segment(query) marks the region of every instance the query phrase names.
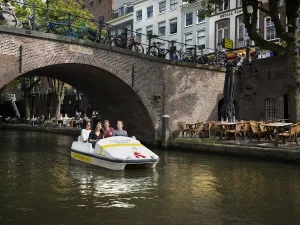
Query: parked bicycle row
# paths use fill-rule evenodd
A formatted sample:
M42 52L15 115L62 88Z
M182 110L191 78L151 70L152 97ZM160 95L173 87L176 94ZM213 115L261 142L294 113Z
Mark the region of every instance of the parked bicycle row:
M244 64L246 58L245 54L234 53L229 56L225 51L215 51L209 54L203 54L203 49L197 49L201 46L192 46L176 42L168 43L169 48L167 49L160 47L165 45L166 40L161 39L155 35L147 35L148 37L149 41L147 45L136 41L135 37L138 35L146 35L125 29L123 33L118 35L112 35L110 32L111 25L102 23L97 29L95 25L96 20L88 20L82 17L80 27L73 25L74 17L78 26L79 19L69 13L64 13L60 20L56 21L51 21L49 15L50 10L49 6L42 8L42 12L38 13L35 5L31 6L32 10L29 10L28 14L20 21L14 11L14 7L10 2L6 2L6 4L0 4L0 25L3 25L20 28L28 30L32 30L66 36L74 38L85 39L103 44L126 49L146 54L171 60L209 65L221 67L226 67L226 63L228 60L233 61L234 66L238 67ZM252 51L250 55L252 59L270 57L271 54L259 51ZM87 25L88 21L92 26ZM178 46L181 46L178 51L177 48Z

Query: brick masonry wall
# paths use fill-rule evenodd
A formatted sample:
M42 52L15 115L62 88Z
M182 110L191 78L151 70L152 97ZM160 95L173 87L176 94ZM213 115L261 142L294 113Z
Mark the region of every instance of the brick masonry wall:
M161 116L169 113L171 122L171 130L176 129L177 121L217 120L217 103L222 97L224 77L224 71L209 69L199 65L195 66L182 63L173 63L167 60L156 58L130 51L111 47L85 41L36 32L26 35L24 31L10 28L0 27L0 42L0 64L0 88L20 75L43 76L49 76L63 80L83 92L97 107L104 119L116 120L121 118L134 135L145 141L153 143L156 137L160 136L161 126ZM22 64L22 73L18 73L19 65L19 45L23 45ZM152 98L156 95L161 95L163 100L156 101ZM132 88L132 74L134 74L134 83Z
M242 119L251 120L249 119L257 120L266 119L265 110L265 99L270 98L275 98L276 112L276 118L284 118L284 97L288 92L288 85L289 79L287 75L286 68L285 59L280 57L270 57L272 58L261 59L252 61L252 65L249 67L244 68L244 69L240 75L237 75L237 87L236 98L238 102L240 116Z

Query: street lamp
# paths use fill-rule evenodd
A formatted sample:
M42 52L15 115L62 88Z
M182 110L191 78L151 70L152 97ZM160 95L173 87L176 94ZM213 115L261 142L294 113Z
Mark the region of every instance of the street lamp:
M250 15L252 15L253 11L253 7L250 3L249 5L249 2L247 2L247 13Z

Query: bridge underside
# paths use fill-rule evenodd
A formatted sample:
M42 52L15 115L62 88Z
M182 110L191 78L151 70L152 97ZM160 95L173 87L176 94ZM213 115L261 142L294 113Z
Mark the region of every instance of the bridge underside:
M117 120L122 120L125 124L124 128L129 132L129 135L133 135L144 142L153 143L155 139L155 129L151 118L147 110L137 94L134 91L134 90L117 77L107 71L91 66L79 64L58 64L37 69L24 74L26 76L43 76L55 78L64 81L84 93L93 103L98 110L102 121L106 119L110 120L114 128Z

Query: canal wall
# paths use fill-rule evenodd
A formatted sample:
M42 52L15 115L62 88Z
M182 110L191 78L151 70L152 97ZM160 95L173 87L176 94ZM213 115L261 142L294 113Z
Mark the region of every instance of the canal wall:
M78 137L81 133L81 130L79 129L61 128L57 127L39 126L33 126L22 124L18 124L14 125L10 124L0 124L0 128L4 129L19 130L31 131L40 132L44 132L60 134L78 135Z
M235 156L256 158L272 160L294 162L300 162L300 150L295 149L291 149L281 148L255 146L232 144L228 144L220 143L220 144L212 142L213 143L200 143L202 142L197 143L180 141L174 140L170 140L170 149L180 149L190 151L205 153L209 153Z

